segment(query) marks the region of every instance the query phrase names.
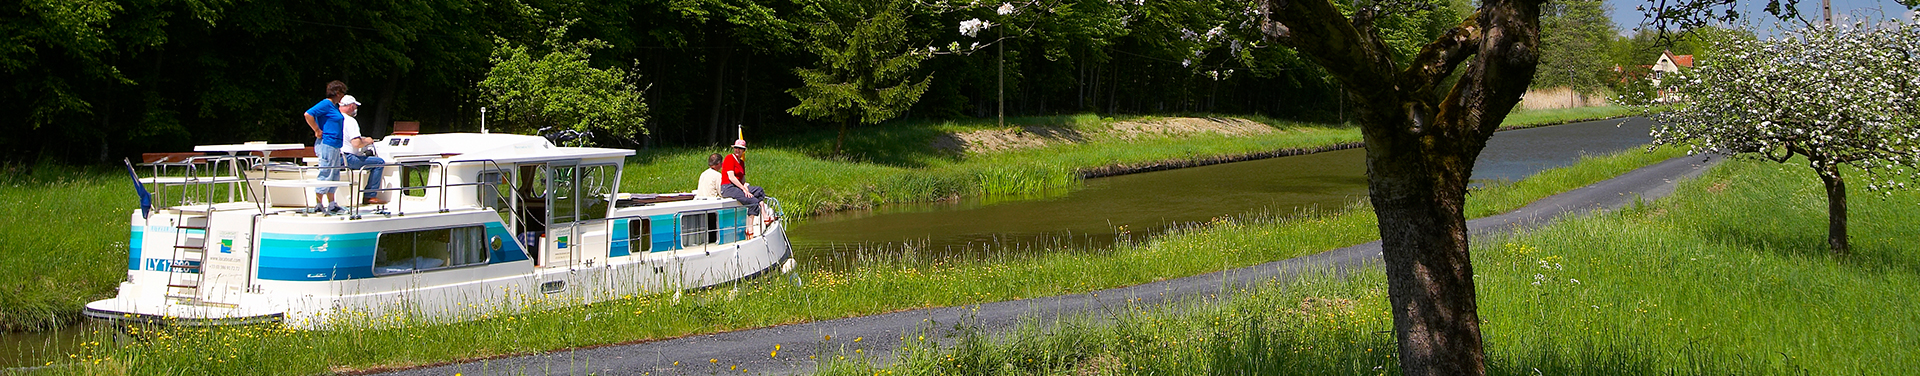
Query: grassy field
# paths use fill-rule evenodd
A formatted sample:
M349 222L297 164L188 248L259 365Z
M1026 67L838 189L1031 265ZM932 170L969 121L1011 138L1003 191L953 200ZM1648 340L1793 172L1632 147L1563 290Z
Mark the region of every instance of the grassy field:
M1920 240L1912 235L1920 223L1920 192L1902 192L1883 197L1856 188L1852 201L1854 256L1830 257L1825 246L1825 199L1820 183L1803 166L1734 160L1683 186L1669 199L1616 212L1565 221L1538 230L1475 240L1474 254L1489 371L1495 374L1906 374L1920 359L1920 264ZM942 346L929 340L908 345L897 364L882 369L854 357L822 368L823 375L1059 374L1399 374L1383 273L1376 268L1338 277L1323 274L1236 292L1230 296L1176 306L1139 306L1117 315L1028 324L1014 333L989 337L975 330L960 330Z
M1089 291L1256 264L1369 241L1377 237L1372 214L1360 205L1346 210L1276 216L1223 217L1211 223L1109 250L1067 250L986 260L953 260L909 255L880 259L870 258L843 260L848 264L797 271L805 284L797 286L785 278L763 278L740 283L737 289L701 290L678 296L642 296L582 307L501 311L478 321L439 325L402 316L359 317L325 331L291 331L266 327L161 329L144 335L166 339L124 347L92 346L72 355L73 366L48 368L46 373L105 374L219 374L242 373L306 374L416 365L500 354L513 354L862 315L922 307L958 305ZM1543 178L1476 190L1471 196L1476 213L1507 211L1530 200L1518 196L1549 194L1575 188L1679 153L1671 149L1652 154L1635 151L1587 159L1576 165L1543 173ZM557 302L517 301L508 306L554 306Z
M29 170L22 168L0 174L0 218L7 218L0 228L0 260L6 260L8 266L0 269L0 330L45 330L74 320L85 303L111 294L125 275L129 236L126 224L137 201L124 170L64 167L42 167Z

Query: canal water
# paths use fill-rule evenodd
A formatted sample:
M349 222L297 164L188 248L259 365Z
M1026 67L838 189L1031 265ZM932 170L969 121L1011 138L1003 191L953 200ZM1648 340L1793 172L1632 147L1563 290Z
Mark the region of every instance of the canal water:
M842 263L857 254L892 254L906 252L937 257L988 257L1014 253L1043 252L1063 248L1100 249L1125 239L1139 239L1174 228L1228 216L1269 214L1286 215L1305 210L1338 210L1366 198L1364 149L1345 150L1086 180L1084 189L1041 199L969 198L951 202L889 206L873 210L836 213L811 218L794 225L789 233L798 259L831 265ZM1641 147L1650 142L1651 120L1628 118L1499 132L1490 139L1473 169L1475 184L1518 180L1542 170L1570 165L1587 154L1604 154Z
M826 268L849 259L853 253L975 257L1047 251L1063 248L1100 249L1124 239L1142 239L1174 227L1201 223L1220 217L1263 213L1283 215L1303 210L1342 208L1366 197L1363 148L1086 180L1084 188L1052 197L972 198L952 202L887 206L875 210L844 212L810 218L794 225L789 232L798 258ZM1541 170L1569 165L1585 154L1604 154L1648 144L1651 121L1633 118L1572 124L1495 133L1475 166L1473 177L1481 182L1518 180ZM43 333L6 333L0 336L0 374L7 368L39 366L70 353L83 341L111 341L110 325L89 324Z

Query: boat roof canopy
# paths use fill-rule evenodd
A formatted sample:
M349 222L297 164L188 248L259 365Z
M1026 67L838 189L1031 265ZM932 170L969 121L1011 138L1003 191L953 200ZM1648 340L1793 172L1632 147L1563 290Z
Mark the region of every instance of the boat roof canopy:
M445 161L490 160L501 163L517 163L546 161L621 158L636 154L631 149L556 146L543 137L527 135L509 134L442 133L438 134L404 135L389 136L378 145L384 152L399 158L414 156Z

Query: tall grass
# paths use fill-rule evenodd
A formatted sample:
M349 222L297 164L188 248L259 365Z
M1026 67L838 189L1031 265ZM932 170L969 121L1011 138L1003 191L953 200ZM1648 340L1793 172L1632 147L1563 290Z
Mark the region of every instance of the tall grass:
M125 276L129 236L126 223L137 202L131 185L123 170L43 166L0 166L0 243L0 259L7 263L0 270L0 331L23 330L45 330L60 326L78 315L80 307L105 292L110 293Z
M752 279L727 288L687 292L683 295L636 296L588 306L479 312L486 318L444 325L400 314L358 318L324 331L292 331L267 327L157 329L147 337L166 336L167 340L120 347L89 347L74 355L72 366L47 369L48 373L220 374L224 373L307 374L426 364L461 359L672 337L690 334L873 314L922 307L962 305L1105 289L1256 264L1365 242L1377 238L1373 215L1362 205L1340 210L1223 217L1140 242L1125 242L1111 250L1068 249L1016 254L982 260L925 256L913 253L882 257L857 256L832 260L835 265L802 267L795 280L783 277ZM1572 178L1531 180L1486 189L1484 195L1501 196L1507 189L1546 195L1592 183ZM1618 170L1632 168L1605 160L1642 158L1634 151L1590 159L1560 170ZM1606 174L1560 173L1603 180ZM517 302L509 307L545 304ZM1509 202L1483 205L1512 206Z
M1489 371L1495 374L1906 374L1920 355L1920 240L1911 235L1920 222L1920 193L1905 192L1853 202L1855 255L1831 257L1824 247L1825 202L1821 185L1801 167L1735 160L1680 188L1673 198L1616 212L1567 220L1533 231L1476 240L1473 252ZM855 360L823 365L821 374L1236 374L1399 374L1383 274L1377 267L1339 276L1310 276L1184 305L1134 307L1110 318L1087 317L1034 326L993 338L967 329L948 333L955 341L909 343L898 364L883 368Z
M1614 105L1607 99L1612 95L1611 90L1602 90L1598 92L1583 93L1564 87L1540 88L1531 89L1523 95L1523 100L1518 107L1527 110L1563 109L1589 107L1601 107Z

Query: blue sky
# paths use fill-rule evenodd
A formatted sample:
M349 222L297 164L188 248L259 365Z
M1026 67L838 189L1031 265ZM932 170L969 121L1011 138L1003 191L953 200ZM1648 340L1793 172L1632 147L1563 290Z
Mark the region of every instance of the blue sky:
M1883 20L1889 18L1899 19L1904 22L1914 22L1916 15L1894 0L1831 0L1835 23L1862 17L1869 17ZM1651 6L1652 2L1648 0L1605 0L1606 4L1612 7L1611 17L1622 34L1631 34L1633 29L1643 23L1643 14L1635 8L1642 6ZM1755 27L1762 29L1770 29L1776 20L1763 10L1767 0L1741 0L1739 8L1746 14L1743 19L1752 22ZM1819 0L1801 0L1799 6L1802 16L1817 22L1821 14Z

